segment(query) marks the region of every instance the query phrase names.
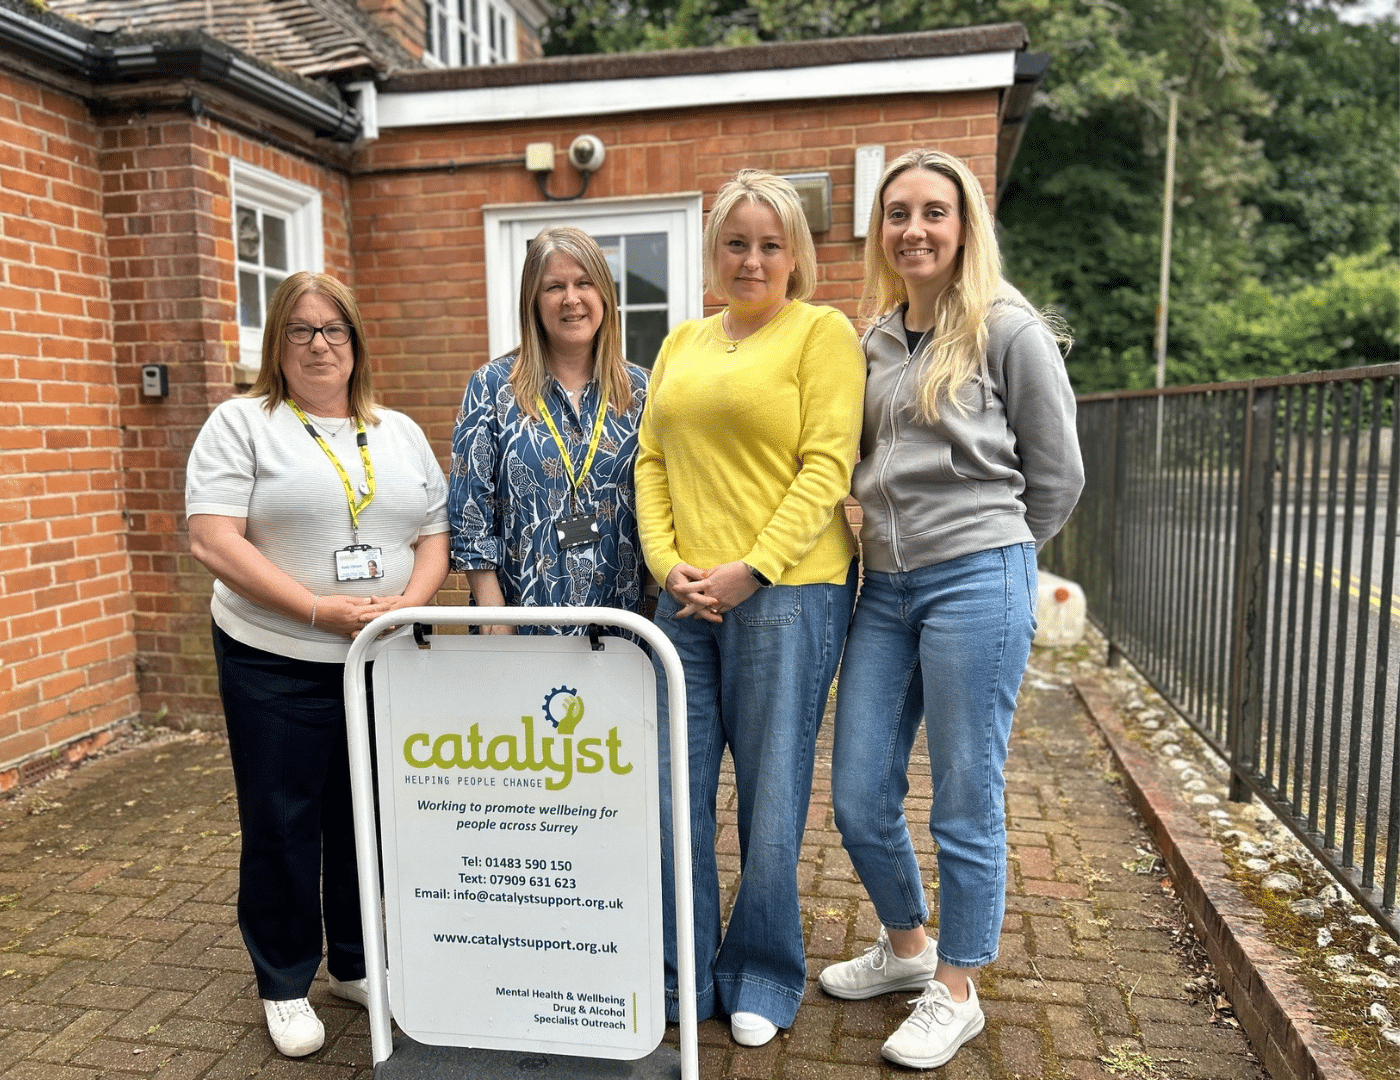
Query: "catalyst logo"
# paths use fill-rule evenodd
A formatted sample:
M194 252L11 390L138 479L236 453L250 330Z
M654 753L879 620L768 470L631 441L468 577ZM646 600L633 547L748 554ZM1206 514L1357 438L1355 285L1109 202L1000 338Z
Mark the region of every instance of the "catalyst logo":
M585 702L576 689L561 685L548 692L543 701L542 718L553 733L536 737L536 717L526 714L519 718L524 732L483 735L479 723L473 723L465 736L455 731L434 737L424 731L407 736L403 748L404 759L413 769L467 769L517 772L546 773L544 788L557 791L567 787L576 773L591 774L607 770L616 775L630 774L634 764L622 760L623 744L616 727L609 728L605 737L574 737L586 714Z
M571 735L584 714L584 705L575 688L560 686L550 691L544 698L543 709L544 716L561 735Z

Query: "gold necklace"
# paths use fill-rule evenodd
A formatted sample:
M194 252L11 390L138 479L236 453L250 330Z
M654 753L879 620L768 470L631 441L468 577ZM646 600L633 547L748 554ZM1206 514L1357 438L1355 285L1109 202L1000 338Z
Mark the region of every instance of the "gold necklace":
M733 337L728 327L728 311L727 309L721 313L721 338L727 342L726 353L734 353L739 346L740 341Z

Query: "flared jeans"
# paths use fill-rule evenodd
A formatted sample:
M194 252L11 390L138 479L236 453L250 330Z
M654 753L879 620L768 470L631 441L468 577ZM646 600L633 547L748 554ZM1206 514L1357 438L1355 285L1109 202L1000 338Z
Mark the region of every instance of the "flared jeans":
M675 619L676 603L663 592L655 621L674 644L684 665L686 678L698 1016L754 1012L783 1028L792 1025L804 992L806 974L796 869L810 797L816 738L849 623L855 589L855 564L845 584L780 585L761 589L715 624L695 618ZM669 720L664 677L658 665L667 1016L677 1020L677 978L671 818ZM727 927L723 929L716 849L716 804L722 756L727 747L733 759L737 792L737 823L741 881Z

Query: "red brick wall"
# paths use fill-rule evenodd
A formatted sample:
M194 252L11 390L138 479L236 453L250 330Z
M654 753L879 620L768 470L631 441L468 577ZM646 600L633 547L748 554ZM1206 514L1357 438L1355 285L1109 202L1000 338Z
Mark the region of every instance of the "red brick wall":
M78 751L82 740L136 713L135 642L127 549L117 392L112 370L112 314L101 202L96 131L81 100L0 72L0 791L17 781L16 763L45 751Z
M422 57L426 42L425 21L425 8L422 0L356 0L360 9L373 17L376 23L391 36L415 58Z
M516 24L516 35L517 61L522 62L531 60L543 58L543 44L534 29L525 23L523 18L517 15Z
M111 262L116 375L123 431L136 640L139 655L142 711L185 727L222 724L209 633L208 600L212 579L190 555L184 516L185 463L194 440L212 408L233 394L237 338L230 158L234 157L322 191L326 270L351 282L345 186L338 174L181 112L154 113L136 123L120 117L102 127L100 164L105 192L103 202ZM155 362L169 365L170 395L164 399L145 399L140 392L140 366Z

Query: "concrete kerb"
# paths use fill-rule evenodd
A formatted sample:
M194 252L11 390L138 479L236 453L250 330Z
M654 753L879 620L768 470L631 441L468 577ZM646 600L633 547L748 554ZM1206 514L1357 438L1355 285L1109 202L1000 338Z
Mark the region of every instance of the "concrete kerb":
M1183 903L1204 945L1248 1038L1273 1080L1361 1080L1314 1019L1309 992L1287 971L1292 958L1267 941L1258 925L1259 913L1234 884L1218 848L1177 795L1173 783L1128 736L1112 699L1094 680L1075 679L1075 689L1103 735L1123 774L1126 790L1159 849Z

